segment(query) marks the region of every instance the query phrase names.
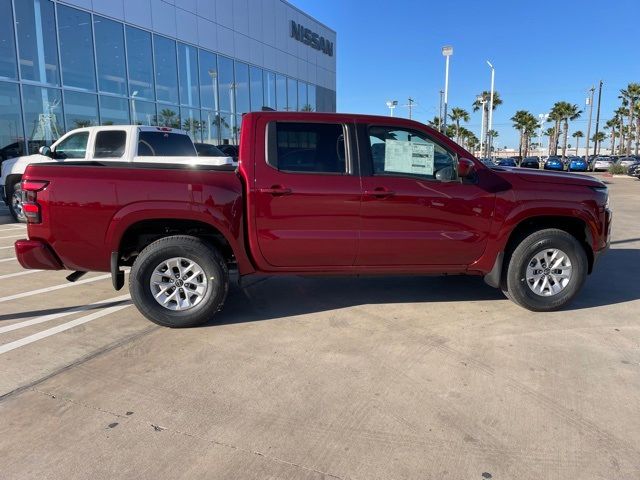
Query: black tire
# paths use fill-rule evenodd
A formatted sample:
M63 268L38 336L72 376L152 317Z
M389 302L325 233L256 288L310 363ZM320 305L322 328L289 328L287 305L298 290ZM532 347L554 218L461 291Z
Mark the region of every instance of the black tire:
M7 197L8 207L11 215L16 222L24 223L28 222L27 221L26 217L20 207L18 206L22 204L21 195L22 190L20 182L13 185L7 193ZM16 195L21 198L14 198Z
M160 239L147 246L140 254L134 263L130 274L129 285L131 295L134 303L140 312L151 321L160 325L173 328L180 328L197 326L209 321L222 307L226 298L229 286L229 274L225 260L216 248L197 237L182 235L176 235ZM182 311L175 311L164 307L155 300L150 284L151 276L158 265L165 261L175 257L182 257L194 262L202 268L208 285L206 292L200 302L194 306Z
M556 229L545 229L533 233L527 236L515 247L508 260L503 289L508 298L517 304L529 310L538 312L559 310L569 304L575 297L582 287L586 279L588 271L588 259L583 245L572 235L562 230ZM526 279L527 266L534 256L546 249L559 249L567 255L571 263L571 276L566 286L559 292L553 295L547 296L537 295L529 286Z

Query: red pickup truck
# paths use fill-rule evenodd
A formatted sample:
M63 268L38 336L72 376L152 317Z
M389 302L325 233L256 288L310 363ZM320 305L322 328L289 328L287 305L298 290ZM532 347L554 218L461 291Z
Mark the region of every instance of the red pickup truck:
M456 274L479 275L518 304L535 312L559 309L576 297L599 254L608 247L611 223L607 187L589 176L486 166L451 140L423 124L399 118L343 114L253 112L243 117L238 168L173 165L150 165L106 163L44 164L29 166L22 181L24 210L28 218L28 240L18 240L15 245L18 259L24 268L88 271L111 271L115 289L124 286L123 267L131 266L129 285L134 303L143 314L156 323L172 327L194 326L208 320L222 307L228 289L229 269L236 268L240 276L255 274L346 275L445 275Z

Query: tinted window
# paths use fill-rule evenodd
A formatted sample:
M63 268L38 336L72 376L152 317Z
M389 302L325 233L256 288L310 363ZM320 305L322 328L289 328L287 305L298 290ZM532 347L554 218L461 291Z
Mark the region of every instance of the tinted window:
M323 173L346 173L346 156L344 132L343 126L338 124L290 123L277 123L276 130L277 153L275 161L270 163L281 171Z
M277 89L276 100L277 110L282 111L287 111L287 78L277 74L276 80L276 91Z
M144 131L139 133L138 150L138 156L196 156L197 154L194 146L190 138L186 135L164 132L154 132Z
M124 154L126 142L126 132L124 131L112 130L114 131L101 131L97 133L95 143L94 158L120 158Z
M178 44L179 77L180 101L181 105L194 106L200 106L200 101L198 79L198 52L196 48L185 44Z
M225 153L224 153L219 149L213 145L203 143L195 144L197 152L199 156L218 157L226 157Z
M442 180L452 180L456 178L455 169L455 157L442 147L428 138L420 132L392 127L379 127L375 126L369 128L369 134L374 175L389 175L418 176L424 178Z
M85 157L89 132L80 132L71 135L61 142L55 149L55 157L61 159L82 159Z
M119 23L98 16L94 16L94 29L97 67L98 73L98 87L100 91L123 95L127 95L125 54L123 25Z
M0 77L12 78L16 78L17 74L16 63L16 57L14 35L14 23L12 15L11 0L0 0L0 30L2 33L2 37L0 37Z
M23 154L24 144L23 140L21 119L22 115L20 104L20 99L18 85L13 83L4 82L0 82L0 161L9 158L15 157Z
M216 55L205 51L199 50L199 78L201 103L204 108L218 110L217 99L217 81L218 83L217 59Z
M251 67L250 72L250 82L251 104L251 111L260 111L264 105L263 98L263 74L261 69L255 67Z
M15 8L19 50L19 62L22 79L57 85L59 84L58 71L57 45L55 28L54 9L54 3L49 1L33 0L23 0L14 2Z
M102 125L125 125L130 124L129 110L128 105L128 99L106 96L100 96L100 120Z
M263 77L264 89L264 106L274 109L276 109L276 75L272 72L264 71Z
M90 90L95 90L95 79L93 42L91 18L89 14L76 9L58 5L58 32L59 38L63 85Z
M234 67L233 60L220 56L218 58L218 72L219 104L220 110L226 112L235 112L235 99L234 76Z
M151 36L149 33L139 29L127 26L126 29L126 37L128 64L129 82L129 93L131 97L143 98L152 100L155 99L154 90L154 80L152 60L152 47Z
M235 83L236 105L236 113L245 113L250 111L249 77L249 68L247 64L235 62Z
M287 82L287 111L297 111L298 109L297 81L288 77Z
M64 111L67 130L69 130L96 125L98 119L97 98L96 94L89 94L77 92L66 91L64 97Z
M155 65L156 93L158 101L176 104L178 103L178 84L176 54L176 44L173 40L160 36L154 35L154 51Z

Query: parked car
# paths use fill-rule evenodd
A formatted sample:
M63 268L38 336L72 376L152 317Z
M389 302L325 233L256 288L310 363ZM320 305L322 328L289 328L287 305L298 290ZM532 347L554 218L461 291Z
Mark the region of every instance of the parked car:
M635 157L629 156L625 156L627 157L622 157L617 160L616 164L621 166L624 167L628 167L636 163L637 161Z
M496 166L496 163L490 158L486 158L486 157L484 158L483 158L478 159L484 164L490 167Z
M580 157L574 156L576 157L569 157L567 166L567 170L571 172L572 171L579 171L581 172L588 171L589 166L588 162L584 159Z
M522 161L520 165L520 167L524 168L539 169L540 167L540 161L539 157L535 156L531 156L529 157L525 157Z
M547 170L563 171L565 166L564 163L560 157L549 157L546 161L544 165L544 169Z
M629 176L637 177L640 178L640 162L638 162L628 167L627 172Z
M607 171L614 163L613 159L611 157L601 156L596 158L595 157L594 164L594 168L593 166L594 171Z
M497 165L503 167L517 167L517 163L516 159L510 157L508 158L502 158L497 161Z
M28 166L23 181L29 240L18 240L14 246L21 266L38 269L71 269L79 272L110 271L116 290L124 285L123 267L131 266L129 285L134 305L151 321L170 327L187 327L207 322L222 308L229 286L229 268L237 268L240 277L255 274L353 275L358 274L481 274L489 285L503 289L514 302L533 311L559 310L577 296L595 260L608 246L611 221L606 184L590 177L520 169L490 169L450 139L430 127L408 119L334 113L254 112L243 115L241 145L246 156L238 167L209 165L196 169L181 164L142 168L136 162L120 167L97 164L44 164Z
M7 160L2 163L0 175L0 196L9 207L10 212L16 221L25 222L26 217L22 207L22 195L20 183L27 165L48 162L76 162L97 161L106 163L111 162L156 163L154 164L224 165L233 163L233 159L229 156L205 158L199 158L191 139L185 131L166 127L132 126L109 126L89 127L72 130L63 136L50 147L46 146L40 147L39 153Z
M211 144L204 143L200 143L196 142L194 145L196 149L198 156L213 157L231 157L223 152L215 146Z
M217 146L217 148L221 150L226 155L233 158L236 162L239 156L239 146L235 145L227 144L222 144Z

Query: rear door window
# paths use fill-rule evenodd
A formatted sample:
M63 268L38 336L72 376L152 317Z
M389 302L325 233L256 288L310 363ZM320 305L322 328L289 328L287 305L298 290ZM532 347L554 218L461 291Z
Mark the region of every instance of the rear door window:
M138 156L197 156L195 148L191 139L186 135L167 132L145 131L139 132L138 149Z
M296 173L316 173L343 174L347 172L345 129L342 124L311 123L297 123L277 122L275 136L276 149L270 148L269 164L280 171Z
M124 155L126 143L126 132L119 130L109 130L105 131L99 131L96 136L94 151L94 159L107 158L120 158Z

